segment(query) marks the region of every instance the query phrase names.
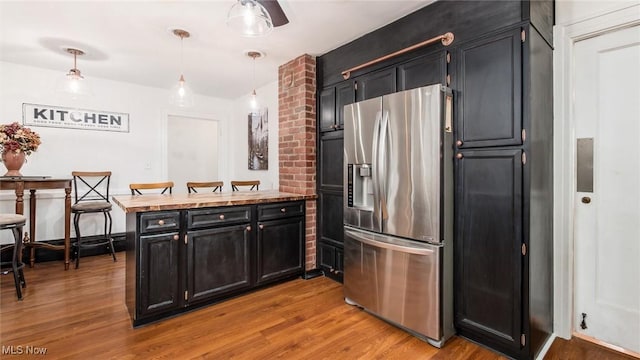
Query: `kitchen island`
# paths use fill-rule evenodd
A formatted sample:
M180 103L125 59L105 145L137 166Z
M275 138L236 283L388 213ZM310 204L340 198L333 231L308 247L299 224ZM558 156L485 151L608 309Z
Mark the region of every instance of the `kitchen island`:
M224 300L269 284L301 276L304 270L305 201L316 197L268 190L248 192L157 195L114 196L112 200L126 212L126 303L134 327Z

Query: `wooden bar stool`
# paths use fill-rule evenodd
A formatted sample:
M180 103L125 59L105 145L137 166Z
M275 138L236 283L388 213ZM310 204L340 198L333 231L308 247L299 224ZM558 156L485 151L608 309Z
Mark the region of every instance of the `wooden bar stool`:
M13 253L11 262L2 263L2 274L8 274L9 272L13 272L15 286L18 300L22 300L22 293L21 288L26 288L26 282L23 269L25 264L22 261L22 251L23 247L22 238L22 229L27 219L23 215L15 214L0 214L0 230L12 230L15 243L13 247Z
M212 193L217 191L222 192L223 185L224 185L223 181L214 181L212 182L187 182L188 193L198 193L197 189L204 189L208 188L212 189Z
M260 181L258 180L251 180L249 181L231 181L232 189L232 191L239 191L239 186L250 186L250 190L259 190Z
M132 195L144 195L140 190L162 189L161 194L165 194L168 190L168 194L172 194L172 189L174 184L171 180L167 182L149 183L132 183L129 185Z

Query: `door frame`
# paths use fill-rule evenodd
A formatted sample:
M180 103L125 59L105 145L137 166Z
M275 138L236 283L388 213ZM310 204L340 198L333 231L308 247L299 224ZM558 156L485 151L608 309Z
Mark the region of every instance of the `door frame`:
M574 47L576 42L635 25L640 25L640 4L631 6L567 25L558 25L554 26L554 140L554 268L554 335L570 340L574 329L573 317L574 307L574 208L576 193L575 181L576 169L574 138L576 122L574 116L572 96L574 89L573 84L575 75L573 66L574 56Z

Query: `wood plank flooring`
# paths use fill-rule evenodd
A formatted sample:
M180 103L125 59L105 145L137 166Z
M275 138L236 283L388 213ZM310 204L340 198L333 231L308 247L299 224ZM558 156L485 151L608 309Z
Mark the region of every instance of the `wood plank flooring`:
M119 252L117 264L107 255L83 258L80 269L64 271L61 261L41 263L25 271L27 283L23 301L17 301L11 275L0 276L0 343L5 351L26 352L28 346L46 349L47 358L59 359L185 359L200 358L225 359L416 359L504 359L500 355L456 336L440 350L356 308L344 303L340 284L322 277L309 280L298 279L136 329L132 328L124 300L124 252ZM586 358L572 356L571 348L561 344L554 359Z

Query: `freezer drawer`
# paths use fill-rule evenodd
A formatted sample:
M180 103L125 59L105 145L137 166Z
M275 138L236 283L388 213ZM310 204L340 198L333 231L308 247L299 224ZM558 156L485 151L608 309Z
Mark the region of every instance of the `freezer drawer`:
M442 337L441 312L440 264L442 251L440 246L417 242L363 231L346 227L345 231L344 244L344 294L347 302L354 303L383 318L421 336L439 341Z

